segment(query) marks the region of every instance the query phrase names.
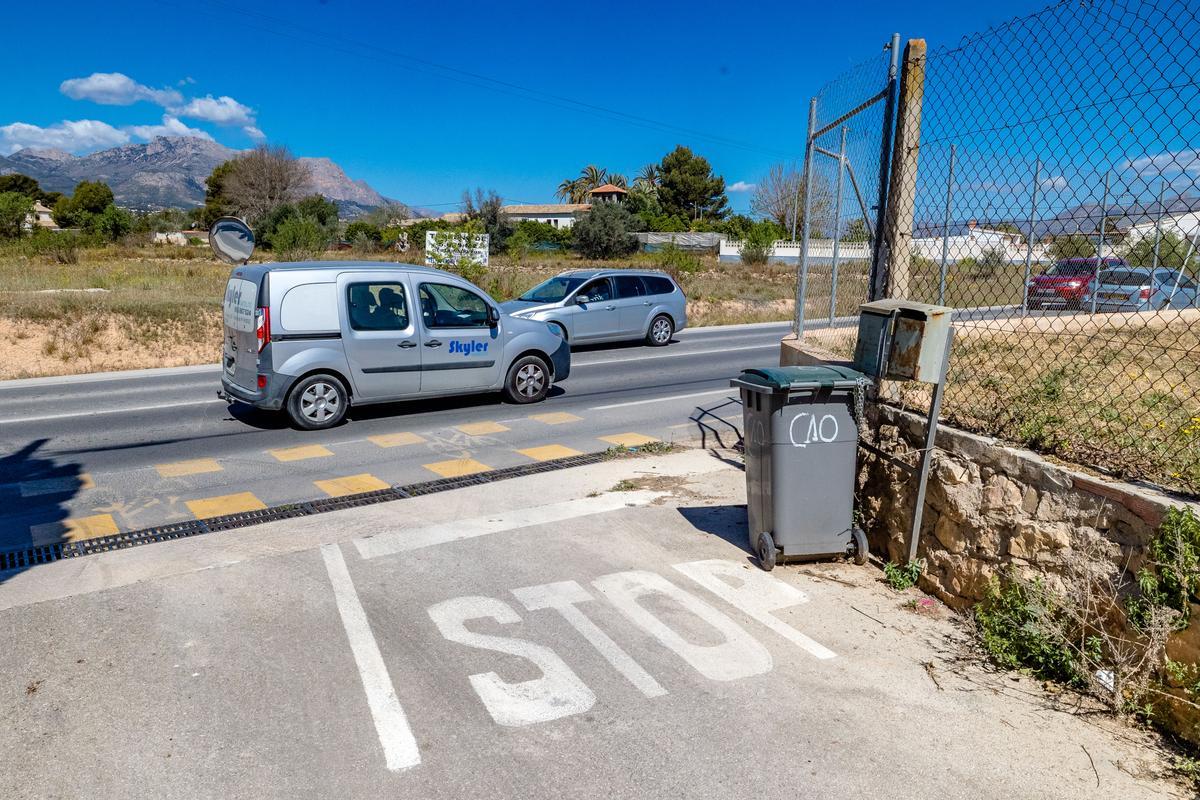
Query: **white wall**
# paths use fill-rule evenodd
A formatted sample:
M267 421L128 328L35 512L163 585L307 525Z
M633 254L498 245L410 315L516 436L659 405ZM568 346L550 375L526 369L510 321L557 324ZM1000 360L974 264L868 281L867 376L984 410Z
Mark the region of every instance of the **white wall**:
M577 218L573 214L569 213L559 214L519 214L505 213L506 218L514 224L521 221L533 221L553 225L559 228L572 228Z

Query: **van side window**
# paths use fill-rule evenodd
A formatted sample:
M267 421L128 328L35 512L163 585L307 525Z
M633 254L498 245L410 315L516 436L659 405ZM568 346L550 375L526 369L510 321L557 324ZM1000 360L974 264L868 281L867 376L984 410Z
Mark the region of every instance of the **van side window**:
M404 285L398 283L353 283L348 285L348 316L351 329L362 331L380 331L403 330L409 327L409 316Z
M646 294L641 278L635 275L622 275L614 277L616 288L616 294L619 299L639 297Z
M643 278L647 287L647 293L652 295L669 294L673 292L675 288L672 282L668 278L648 275Z
M452 285L436 283L421 283L419 289L422 317L425 327L430 329L439 328L489 327L488 316L488 304L478 295L468 290Z

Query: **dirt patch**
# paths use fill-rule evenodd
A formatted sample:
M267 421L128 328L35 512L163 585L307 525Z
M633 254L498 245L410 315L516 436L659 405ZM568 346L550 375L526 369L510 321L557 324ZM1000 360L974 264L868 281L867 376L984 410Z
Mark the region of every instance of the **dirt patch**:
M610 491L620 492L645 490L664 493L664 495L654 500L651 505L663 505L675 500L704 500L710 497L690 488L690 483L686 477L659 475L644 475L636 478L620 480Z
M117 314L87 313L53 322L0 317L0 379L8 379L160 367L218 363L220 356L221 320L218 311L203 311L190 321L157 321Z

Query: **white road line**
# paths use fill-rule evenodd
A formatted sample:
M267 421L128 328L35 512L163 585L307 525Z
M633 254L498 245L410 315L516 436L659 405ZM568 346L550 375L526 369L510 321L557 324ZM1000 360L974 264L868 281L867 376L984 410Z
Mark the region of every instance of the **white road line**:
M358 668L368 703L389 770L398 771L419 765L421 760L418 746L397 696L391 679L350 576L343 556L338 544L326 544L320 548L331 581L338 610Z
M633 361L656 360L694 356L708 355L721 353L778 348L778 341L760 344L725 348L669 352L638 357L630 357L590 361L580 360L571 364L573 369L597 365L621 363L627 363Z
M613 404L590 407L588 410L604 410L634 406L668 401L685 399L704 396L710 396L718 394L731 394L733 390L727 389L716 390L663 397Z
M354 544L362 558L369 559L462 540L534 526L560 522L574 518L613 511L630 506L646 505L664 494L660 492L644 491L610 493L553 504L500 513L355 539Z
M171 409L189 406L198 406L216 403L227 404L227 401L215 398L202 400L182 401L160 404L140 406L129 406L118 408L96 410L83 412L67 413L6 419L0 419L0 425L49 421L53 420L123 413Z

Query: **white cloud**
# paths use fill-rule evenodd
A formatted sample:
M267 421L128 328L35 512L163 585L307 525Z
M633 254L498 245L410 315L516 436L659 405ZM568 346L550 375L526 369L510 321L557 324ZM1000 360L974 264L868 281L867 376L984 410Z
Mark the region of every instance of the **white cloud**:
M129 133L98 120L65 120L46 127L19 122L0 126L0 153L9 154L26 147L46 149L51 148L76 153L125 144L131 139Z
M756 188L755 184L742 181L738 181L727 187L727 191L732 192L748 192L752 191Z
M171 137L196 137L212 141L212 136L206 131L188 126L177 118L169 114L164 114L160 125L125 126L124 130L136 137L148 140L158 136Z
M263 141L266 139L266 135L258 127L251 125L243 127L243 132L252 139L256 141Z
M1069 181L1062 175L1044 177L1040 182L1040 186L1043 190L1056 191L1062 191L1066 189L1070 186Z
M176 116L198 119L222 125L251 126L255 125L254 110L228 96L214 98L211 94L201 98L194 98L185 105L170 109Z
M1153 176L1168 173L1178 173L1191 174L1200 173L1200 150L1191 149L1171 152L1167 152L1126 161L1120 168L1134 171L1140 176Z
M84 99L106 105L130 105L139 101L147 101L163 106L177 104L183 100L180 93L172 89L154 89L139 83L121 73L94 73L88 77L68 79L60 83L60 91L67 96L79 100Z
M196 82L195 79L190 76L184 78L179 80L178 83L179 86L183 86L197 83Z

